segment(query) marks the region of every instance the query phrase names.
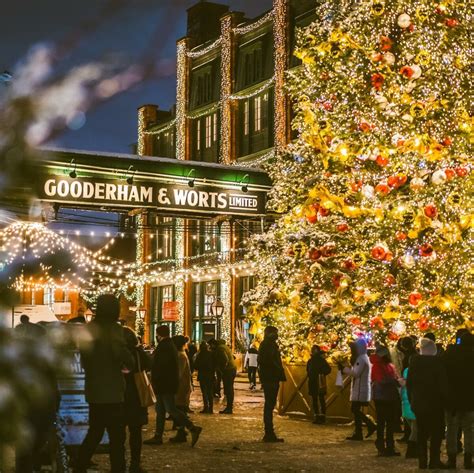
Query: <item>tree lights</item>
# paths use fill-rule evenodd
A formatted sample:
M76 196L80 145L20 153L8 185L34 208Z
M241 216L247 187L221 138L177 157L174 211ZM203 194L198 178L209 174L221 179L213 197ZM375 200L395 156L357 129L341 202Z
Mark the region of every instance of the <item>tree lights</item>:
M269 170L275 184L271 197L270 208L284 215L266 235L255 236L249 260L258 262L260 282L256 290L245 297L254 321L254 332L268 321L280 326L286 353L292 359L306 356L311 343L319 343L328 349L343 346L351 337L369 333L375 340L395 340L407 334L436 333L441 340L448 340L460 325L472 326L473 301L471 296L474 279L472 249L473 208L472 203L472 166L469 153L473 125L468 112L471 101L467 57L472 56L467 8L457 1L434 4L425 0L387 0L383 2L323 2L317 12L318 21L299 32L296 54L302 61L302 67L288 72L288 88L297 105L293 127L300 133L297 142L272 162Z

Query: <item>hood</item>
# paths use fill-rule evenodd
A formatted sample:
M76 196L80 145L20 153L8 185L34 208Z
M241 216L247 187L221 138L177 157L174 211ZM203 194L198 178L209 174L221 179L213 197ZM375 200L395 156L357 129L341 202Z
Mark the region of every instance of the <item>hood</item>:
M420 341L420 353L421 355L434 356L437 354L437 348L435 344L431 339L425 338L421 338Z
M226 345L226 341L222 339L218 339L220 340L217 340L216 344L219 346L224 346Z
M355 342L353 342L358 356L367 354L367 345L366 341L362 338L358 338Z

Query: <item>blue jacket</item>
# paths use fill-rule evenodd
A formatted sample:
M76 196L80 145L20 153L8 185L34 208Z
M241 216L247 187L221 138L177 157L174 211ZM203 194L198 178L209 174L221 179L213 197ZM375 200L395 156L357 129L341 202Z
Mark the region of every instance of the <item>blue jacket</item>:
M411 407L406 386L402 386L401 390L402 408L402 415L405 419L410 420L415 420L416 418L414 413ZM408 376L408 368L404 368L406 369L403 372L403 378L406 380Z

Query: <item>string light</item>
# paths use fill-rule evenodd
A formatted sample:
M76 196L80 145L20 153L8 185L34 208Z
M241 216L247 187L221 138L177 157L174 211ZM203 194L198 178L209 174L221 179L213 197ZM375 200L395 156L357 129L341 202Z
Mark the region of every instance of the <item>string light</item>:
M188 51L186 53L187 57L192 58L197 58L205 55L219 46L222 42L222 38L220 37L219 37L212 43L208 45L208 46L201 49Z
M261 27L266 23L271 21L274 17L274 11L272 10L258 20L254 22L244 26L238 26L233 29L234 34L239 35L243 35L251 32Z
M186 54L188 41L185 37L177 43L177 72L176 113L176 156L178 160L186 160L186 121L187 99L187 86L188 82L187 73L187 56Z
M275 80L275 79L274 75L273 77L262 83L262 85L257 89L251 92L246 94L240 93L233 94L229 96L229 99L234 100L245 100L256 96L269 89L273 84Z

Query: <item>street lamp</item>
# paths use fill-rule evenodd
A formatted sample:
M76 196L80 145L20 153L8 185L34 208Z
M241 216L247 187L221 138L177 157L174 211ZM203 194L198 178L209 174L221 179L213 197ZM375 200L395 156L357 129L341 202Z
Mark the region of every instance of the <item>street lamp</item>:
M224 305L224 304L218 296L211 305L210 308L210 314L217 319L217 338L220 338L221 335L220 324L221 317L223 316L225 306Z
M84 315L86 322L89 323L92 319L93 315L94 315L91 309L89 308L85 311Z

